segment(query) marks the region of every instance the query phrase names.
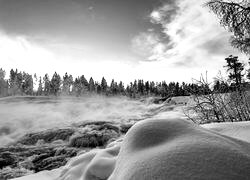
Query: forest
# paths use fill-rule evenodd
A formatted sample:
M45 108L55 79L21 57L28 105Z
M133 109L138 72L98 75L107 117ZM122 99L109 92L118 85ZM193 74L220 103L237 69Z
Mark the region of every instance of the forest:
M230 55L229 57L225 58L226 62L226 70L229 77L222 79L216 78L212 84L205 84L200 82L200 80L193 80L193 83L177 82L172 82L168 83L165 81L159 82L139 80L135 80L126 86L121 80L118 84L113 78L109 85L104 77L103 77L100 82L94 80L92 77L88 80L83 75L74 79L72 75L66 73L62 76L55 72L51 79L47 73L42 77L37 77L37 74L32 75L23 71L15 70L11 69L9 74L10 74L8 79L6 79L6 72L1 67L0 72L0 97L21 95L39 96L57 96L61 95L66 96L80 96L88 94L99 94L109 96L114 96L118 95L127 96L133 98L153 96L163 97L184 96L188 96L194 94L208 94L213 91L224 93L235 91L237 87L243 87L248 89L248 82L245 81L250 79L250 70L245 69L245 65L235 56Z

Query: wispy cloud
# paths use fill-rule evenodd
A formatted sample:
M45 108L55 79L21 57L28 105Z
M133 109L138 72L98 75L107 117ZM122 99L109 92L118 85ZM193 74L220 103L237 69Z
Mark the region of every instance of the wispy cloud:
M134 51L135 52L140 55L146 58L145 60L152 61L156 60L156 59L160 58L159 54L160 55L164 53L166 49L166 45L161 41L160 36L156 33L152 31L147 31L149 32L143 32L138 35L132 39L132 47Z
M231 54L238 54L240 53L231 47L228 41L230 34L220 26L218 21L214 15L204 6L205 1L189 0L182 0L175 3L167 3L153 10L149 16L152 23L157 25L161 25L162 29L161 33L167 37L168 41L162 42L161 38L159 38L159 34L154 34L151 32L147 32L141 33L133 39L132 43L134 48L140 51L143 50L147 56L147 60L165 61L170 65L179 67L180 66L184 67L203 66L210 66L219 65L216 62L221 61L227 56ZM160 50L154 50L159 48L160 46ZM215 62L214 65L210 62Z
M160 7L154 10L153 10L149 16L152 23L161 24L164 22L164 23L168 23L173 20L173 19L177 14L179 10L178 3L178 1L168 1L167 3Z

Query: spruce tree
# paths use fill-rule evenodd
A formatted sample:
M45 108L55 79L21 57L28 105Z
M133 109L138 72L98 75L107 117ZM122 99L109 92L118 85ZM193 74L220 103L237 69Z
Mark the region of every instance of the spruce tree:
M43 94L43 90L42 79L40 75L38 82L38 84L37 95L40 96Z
M108 92L107 91L108 86L107 83L106 79L103 77L101 81L101 91L104 93Z
M8 85L6 80L5 79L6 72L1 68L0 69L0 97L7 96L8 92Z
M240 86L242 83L242 79L244 75L243 76L242 72L244 69L244 64L240 62L237 56L233 56L231 55L227 58L225 58L225 59L227 63L227 65L225 67L227 68L227 72L230 74L228 76L230 80L232 80L235 84L236 88Z
M83 94L87 92L89 88L89 84L84 75L83 74L80 78L81 90L81 94Z
M27 95L32 95L33 93L33 79L32 75L31 75L27 73L23 72L21 77L22 77L21 89L22 93L26 94Z
M89 90L91 93L95 92L95 86L93 78L91 77L89 81Z
M47 72L43 78L44 88L44 95L49 95L51 91L50 83L49 74L48 76Z
M55 95L57 96L59 94L60 90L61 83L61 79L60 75L55 72L53 76L52 77L50 85L51 89L51 92Z

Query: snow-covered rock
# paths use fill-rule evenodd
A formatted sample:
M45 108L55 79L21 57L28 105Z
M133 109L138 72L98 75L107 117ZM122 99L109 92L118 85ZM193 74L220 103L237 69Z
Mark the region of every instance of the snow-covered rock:
M113 145L113 146L100 150L94 150L90 152L83 154L76 158L70 161L64 168L61 174L57 179L58 180L91 180L104 179L108 179L115 167L117 155L118 155L120 147L119 145Z

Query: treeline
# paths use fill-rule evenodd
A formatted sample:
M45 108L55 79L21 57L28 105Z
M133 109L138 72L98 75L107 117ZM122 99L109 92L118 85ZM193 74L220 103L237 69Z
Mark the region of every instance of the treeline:
M127 96L132 98L136 98L142 96L159 96L163 97L170 96L186 96L190 95L190 89L193 91L199 91L200 87L196 84L190 84L174 82L166 83L165 81L161 82L146 81L140 80L136 80L125 86L123 81L117 82L113 79L109 85L104 77L103 77L100 82L94 80L92 77L88 80L86 79L84 75L74 78L71 74L66 73L61 77L56 71L51 78L46 74L42 77L37 77L36 74L32 75L25 72L11 69L9 78L6 80L6 73L1 67L0 72L0 96L28 95L39 96L47 96L52 95L57 96L61 95L70 96L80 96L88 94L100 94L109 96L118 95Z
M53 95L56 96L62 95L67 96L80 96L88 94L98 94L110 96L119 95L135 98L143 96L159 96L163 97L184 96L188 96L192 94L197 94L204 95L209 94L212 92L226 93L235 91L237 88L242 87L249 89L249 83L244 80L250 79L250 70L245 70L245 65L241 62L239 60L237 56L230 56L225 58L228 75L227 79L224 81L217 79L212 86L206 85L198 81L193 83L182 83L174 82L166 83L166 81L158 82L150 81L136 80L125 86L123 81L117 82L113 79L109 85L104 77L103 77L100 82L94 80L92 76L88 81L84 75L74 78L71 74L66 73L61 77L56 71L51 78L46 74L42 77L37 77L36 73L33 75L20 71L11 69L9 78L5 79L6 73L1 67L0 72L0 96L26 95L45 96ZM246 78L244 77L246 73Z

